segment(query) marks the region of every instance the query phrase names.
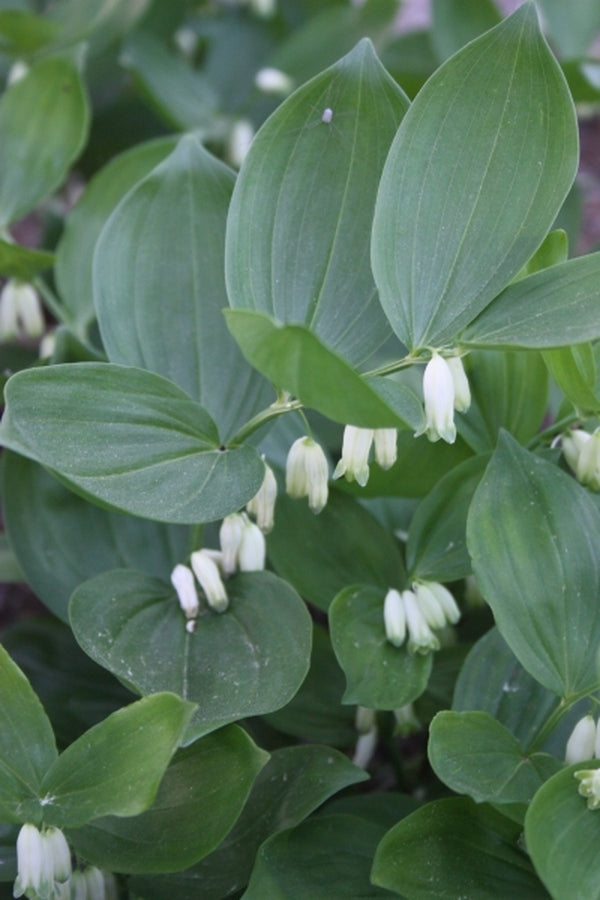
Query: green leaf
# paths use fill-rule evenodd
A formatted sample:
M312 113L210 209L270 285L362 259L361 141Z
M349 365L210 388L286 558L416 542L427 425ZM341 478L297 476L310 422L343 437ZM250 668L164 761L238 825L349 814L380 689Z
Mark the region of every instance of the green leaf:
M94 248L104 225L117 204L127 192L144 177L173 150L177 142L175 137L166 137L140 144L114 158L91 179L75 206L66 218L64 230L58 245L55 272L57 284L65 309L64 315L70 326L80 338L85 338L95 315L93 296L92 273L92 261Z
M148 369L170 379L205 407L217 424L223 441L273 399L271 388L247 365L223 321L222 308L227 305L223 268L226 217L235 174L203 148L196 135L183 136L174 151L125 197L107 221L96 246L93 270L94 295L101 334L110 361Z
M435 716L430 726L428 752L430 762L437 776L449 787L458 793L470 795L476 802L511 803L527 803L547 778L563 766L560 761L546 754L536 753L526 756L515 737L501 724L486 712L464 712L442 711Z
M598 282L600 274L600 253L594 253L553 266L515 282L498 295L461 335L461 345L533 349L544 349L577 344L600 337L600 315L598 311Z
M585 0L571 0L568 10L560 0L538 0L545 24L552 42L561 57L571 58L584 56L591 46L594 36L600 29L600 10L595 4L591 4Z
M7 278L16 278L20 280L30 282L42 271L53 266L55 258L53 254L42 250L34 250L0 239L0 273Z
M487 453L495 448L500 428L506 429L520 442L525 443L536 434L546 414L548 402L548 380L543 360L539 354L533 353L486 351L477 351L468 355L467 369L472 398L471 406L467 412L456 417L457 429L463 438L476 453Z
M142 812L152 804L164 773L184 734L194 709L193 705L169 693L160 693L143 699L113 713L100 723L89 730L65 750L47 771L40 788L43 795L40 800L45 822L63 828L80 826L103 815L131 816Z
M120 60L121 64L132 76L142 95L169 126L178 131L192 130L209 124L215 110L216 98L205 76L196 70L180 56L170 51L164 44L151 34L142 30L138 30L128 35Z
M3 54L11 56L22 57L34 53L52 41L58 31L57 26L46 18L18 9L1 9L0 14L0 48Z
M45 773L57 759L57 752L52 727L37 696L24 674L12 660L5 649L0 644L0 814L5 821L18 823L29 821L39 823L41 816L37 799Z
M596 362L593 349L591 343L584 343L545 351L542 355L553 379L566 396L579 411L596 413L600 411L600 398L596 390L597 375Z
M254 783L248 800L237 822L222 843L213 853L189 869L170 878L137 879L131 880L131 888L148 900L163 900L167 896L177 896L178 900L220 900L240 889L249 879L257 852L261 843L273 833L298 824L328 797L340 790L367 777L363 771L352 765L344 755L328 747L310 746L297 746L275 750Z
M568 258L569 252L569 238L566 231L561 228L557 228L548 234L532 256L521 270L517 274L515 280L519 279L557 264L565 262Z
M3 455L2 497L4 522L13 548L27 581L36 594L52 612L64 621L68 621L68 600L74 589L94 574L120 567L130 568L168 579L173 567L189 553L190 528L179 525L167 525L99 508L71 492L36 463L6 450Z
M448 344L498 293L526 263L548 232L575 176L577 164L577 132L573 106L563 75L540 33L534 4L527 1L510 17L451 57L430 79L418 95L398 130L381 178L373 225L372 264L381 302L398 337L410 349Z
M369 237L377 185L389 146L409 101L381 65L369 40L363 40L346 57L302 87L281 105L256 135L236 183L228 219L226 250L227 287L231 306L269 315L279 324L305 326L328 348L355 365L365 359L384 342L390 330L379 304L369 262ZM331 122L321 120L325 109L331 110Z
M529 853L540 877L554 898L572 898L576 900L596 900L600 897L599 862L595 851L600 839L600 817L597 812L588 809L586 801L578 792L579 782L574 776L574 772L584 769L591 770L598 768L600 761L593 761L576 764L563 769L547 782L536 794L525 818L525 837Z
M554 465L524 450L504 432L474 497L467 522L467 542L478 584L493 613L500 632L524 667L543 685L558 695L566 696L595 689L598 684L597 649L600 642L600 616L597 599L600 589L600 558L595 537L600 531L600 514L584 489ZM498 497L512 498L513 502L499 505Z
M346 676L347 688L342 702L380 709L396 709L412 701L425 691L432 665L432 653L410 655L405 647L395 647L386 638L383 615L383 592L374 588L354 585L341 591L332 603L329 614L332 644L339 662Z
M112 712L136 699L116 679L85 655L74 639L71 629L50 615L21 619L2 631L3 645L28 678L51 722L59 749L63 749Z
M268 759L268 754L258 748L241 728L231 725L177 752L165 773L152 806L132 821L114 816L100 818L69 836L75 849L91 863L106 869L127 873L171 872L186 868L211 852L229 832L242 810L255 778Z
M355 709L341 704L345 686L345 679L335 657L327 630L313 623L313 638L309 673L298 691L285 707L266 716L267 723L278 731L290 736L343 748L349 748L355 745L358 736L355 724Z
M409 581L420 579L443 582L461 579L471 573L471 562L466 545L466 520L473 494L481 478L488 459L487 455L468 459L444 475L418 506L409 526L406 548L406 560L409 573Z
M215 425L207 412L168 380L144 370L108 364L83 363L59 365L16 373L6 386L6 411L0 427L0 440L5 446L31 458L55 472L78 492L122 511L160 521L190 523L215 520L240 508L256 493L264 477L264 466L257 453L249 446L227 450L220 447Z
M538 879L527 856L517 845L522 827L486 806L477 806L468 798L450 798L430 803L403 819L387 833L377 848L372 873L372 880L410 900L430 900L466 897L481 900L497 900L501 897L517 897L521 900L548 900L548 896Z
M0 157L2 164L0 171L0 226L5 226L21 218L35 207L62 183L71 164L79 154L85 141L88 125L88 106L82 82L74 63L66 57L47 58L33 65L25 77L11 86L0 99Z
M557 706L556 696L547 690L522 667L496 628L492 628L476 642L467 657L457 680L452 705L453 709L459 711L478 710L487 712L513 734L526 749L531 745L550 715Z
M186 630L184 617L171 586L160 580L129 570L116 570L99 575L82 584L73 594L70 605L70 618L75 637L87 654L141 694L148 694L161 690L169 690L198 704L186 738L186 742L240 718L269 712L283 706L296 693L308 670L311 638L310 618L303 602L288 584L269 572L241 574L226 583L230 604L226 613L218 614L205 607L192 634Z
M279 494L276 506L274 530L269 535L267 548L270 562L278 573L292 584L299 593L313 604L326 611L336 594L350 584L363 583L377 585L383 589L403 578L404 568L399 548L387 529L380 525L375 518L354 499L336 491L331 491L327 504L319 515L315 516L304 501L293 500L284 493ZM302 536L302 553L298 552L298 535ZM306 553L310 555L310 566L306 565Z
M373 853L384 831L384 827L353 815L333 814L310 819L294 828L279 832L263 844L258 854L249 884L244 896L248 900L286 900L303 897L313 900L346 900L350 897L377 898L389 896L388 892L372 885L368 877Z
M225 318L229 328L251 365L268 377L278 388L286 390L305 404L337 422L365 427L389 427L418 429L423 422L423 411L419 399L406 385L382 378L361 376L342 358L330 350L306 327L299 325L280 325L268 316L253 310L225 310ZM384 390L391 384L391 391Z

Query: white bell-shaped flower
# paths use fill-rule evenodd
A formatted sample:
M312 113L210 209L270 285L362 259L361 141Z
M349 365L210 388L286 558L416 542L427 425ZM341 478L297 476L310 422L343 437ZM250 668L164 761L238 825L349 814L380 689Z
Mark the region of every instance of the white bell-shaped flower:
M46 869L45 860L45 848L41 833L35 825L27 823L20 829L16 844L17 858L17 876L14 884L13 895L16 899L28 892L40 890Z
M256 523L263 533L268 533L272 528L274 524L274 515L277 492L277 482L274 474L271 468L265 462L265 475L261 486L258 492L246 505L246 511L256 519Z
M238 558L239 571L244 572L251 572L264 570L265 565L266 549L265 539L260 527L246 518L239 549Z
M593 758L595 750L596 740L596 723L591 715L587 715L578 720L572 731L570 736L567 741L565 753L565 763L572 764L585 761Z
M456 430L454 422L454 404L455 398L454 379L450 368L446 360L439 353L434 352L431 359L426 365L423 377L423 392L426 424L415 435L425 433L430 441L436 441L441 438L449 443L454 443L456 436Z
M430 628L420 607L415 594L409 590L404 590L402 594L408 632L408 649L411 654L418 653L422 654L439 649L439 641Z
M397 459L397 430L394 428L386 428L384 429L374 429L374 453L376 461L382 469L386 470L392 467L395 463Z
M238 566L238 556L246 521L244 515L237 513L233 513L224 518L220 527L219 533L219 537L222 555L221 562L223 573L227 576L234 574Z
M226 590L217 565L206 550L198 550L191 554L191 567L203 591L209 606L215 611L220 613L226 610L229 602Z
M20 336L34 338L40 338L44 331L45 323L41 305L37 292L31 284L13 279L9 279L0 292L0 340L8 341Z
M404 643L406 636L406 616L404 604L401 594L395 589L389 589L385 597L383 614L384 618L384 624L387 640L395 646L400 647Z
M437 582L422 581L413 584L417 599L431 628L442 628L449 624L456 624L460 618L460 611L450 591L443 585Z
M193 572L190 568L182 564L176 565L171 573L171 582L177 594L180 606L187 619L193 619L198 615L199 609L199 601Z
M454 389L454 409L459 412L465 412L469 409L471 402L471 396L469 384L461 358L457 356L451 357L446 360L452 376Z
M368 429L347 425L344 429L341 458L334 471L332 478L336 479L344 475L347 481L351 482L355 480L360 486L365 487L369 477L369 466L368 461L374 433L372 429Z
M575 474L578 480L583 484L590 487L594 491L600 491L600 429L596 429L590 436L589 440L583 443L579 457Z
M310 436L297 439L291 446L286 463L286 490L290 497L297 498L307 496L310 509L315 513L319 513L326 504L328 496L328 478L329 472L327 459L323 450Z

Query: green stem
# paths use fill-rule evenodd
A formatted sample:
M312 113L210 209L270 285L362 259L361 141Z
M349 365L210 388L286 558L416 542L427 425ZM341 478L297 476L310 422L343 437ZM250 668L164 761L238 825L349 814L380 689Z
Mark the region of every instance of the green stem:
M557 725L560 720L572 706L592 693L590 690L586 690L570 697L561 699L558 705L549 716L533 742L527 749L527 756L539 750Z
M267 422L285 413L295 410L300 410L303 404L298 400L277 400L276 402L247 421L229 443L230 446L236 446L241 444L251 436L258 429Z
M552 425L535 435L528 443L528 449L532 450L549 439L554 437L564 431L567 426L581 418L575 413L571 413L559 420L555 421Z
M362 374L362 378L377 376L383 376L392 374L414 364L419 361L419 358L411 354L399 360L381 366Z

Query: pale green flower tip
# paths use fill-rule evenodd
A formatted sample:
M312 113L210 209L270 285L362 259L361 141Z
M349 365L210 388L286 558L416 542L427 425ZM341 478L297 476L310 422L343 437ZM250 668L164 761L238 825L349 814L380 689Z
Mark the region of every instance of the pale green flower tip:
M366 486L369 476L369 466L368 461L374 434L373 430L347 425L344 430L342 449L342 456L335 469L333 475L334 480L344 475L349 482L355 481L362 487Z
M394 710L394 716L396 721L395 734L403 737L407 737L420 731L422 726L415 712L413 703L410 703Z
M580 781L578 788L579 794L587 800L588 809L593 810L600 808L600 769L587 769L574 772L574 777Z

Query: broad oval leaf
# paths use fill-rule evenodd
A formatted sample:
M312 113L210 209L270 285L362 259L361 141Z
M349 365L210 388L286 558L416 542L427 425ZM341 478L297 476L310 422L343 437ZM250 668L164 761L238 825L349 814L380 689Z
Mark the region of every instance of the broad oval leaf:
M227 289L231 306L266 313L282 324L300 324L310 329L324 344L354 365L363 361L384 342L390 328L380 307L369 263L369 236L377 186L389 145L409 103L406 97L380 63L369 40L364 39L347 56L300 88L282 104L256 135L236 182L228 219L226 246Z
M574 772L584 769L591 770L600 767L600 761L595 760L566 767L546 783L535 796L525 818L525 835L528 851L539 875L553 897L560 900L597 900L600 896L600 863L596 850L600 837L600 817L595 810L588 809L586 801L578 792L579 782L574 776Z
M403 561L398 545L388 531L356 500L336 490L330 493L327 505L317 517L312 513L305 502L296 501L281 493L277 500L274 529L269 536L267 548L270 562L278 573L292 584L300 594L313 604L326 612L337 593L350 584L365 583L384 589L404 577ZM306 565L306 552L310 555L310 566ZM299 552L299 534L302 541L302 552Z
M558 695L567 697L596 688L599 680L597 650L600 643L600 611L597 600L600 590L600 557L596 537L600 532L600 514L583 487L552 464L520 447L508 434L504 432L473 499L467 522L467 543L480 589L491 607L500 632L524 667L543 685ZM512 502L499 505L500 497L510 498Z
M329 611L332 644L339 662L346 676L347 686L342 702L380 709L394 709L399 708L419 697L426 688L432 665L432 653L410 655L406 647L394 647L386 638L383 615L384 593L376 588L355 585L344 589L334 600Z
M164 581L129 570L115 570L92 578L75 590L70 603L70 618L75 637L87 654L142 695L167 689L198 705L185 738L188 742L221 726L248 716L270 712L286 704L299 688L308 670L311 642L311 622L305 604L286 582L269 572L242 574L226 583L230 604L226 613L218 614L205 607L197 622L196 631L189 633L173 589Z
M0 443L37 461L57 474L78 492L114 508L158 521L188 523L212 521L239 509L256 493L264 478L264 466L258 454L248 445L229 450L221 447L215 425L206 411L168 380L144 370L102 363L81 363L26 370L12 377L6 387L6 410L0 428Z
M380 377L363 377L340 356L325 346L309 328L299 325L280 325L270 317L259 312L238 309L225 311L227 324L249 362L272 381L279 389L283 389L300 399L304 404L341 423L370 428L378 427L419 428L423 420L423 409L417 395L404 384Z
M551 226L576 173L578 150L575 112L564 77L540 33L534 4L527 1L511 16L451 57L429 80L418 95L398 130L381 178L373 225L372 262L381 302L398 337L410 349L448 344L505 287L532 255Z
M471 796L476 802L511 803L527 803L547 778L561 768L561 762L548 754L535 753L529 756L524 753L515 737L500 723L485 712L466 712L442 711L435 716L430 725L428 751L429 760L438 777L455 792Z
M183 136L174 151L149 174L122 200L103 228L94 253L93 276L95 302L104 345L111 362L145 368L169 378L206 408L217 424L223 441L273 399L271 387L249 367L223 321L222 308L227 305L223 268L226 215L235 178L231 170L205 150L196 136Z
M133 820L113 816L100 818L68 835L78 853L91 863L103 868L124 873L168 872L186 868L212 851L228 833L241 812L256 776L269 758L238 726L230 725L178 751L167 768L152 806Z
M339 813L312 818L292 829L279 832L267 840L260 848L248 887L244 895L247 900L287 900L291 897L315 900L340 900L352 897L374 900L388 896L387 892L373 885L369 878L372 856L385 828L379 824L357 816Z
M26 676L12 660L6 650L0 644L0 813L5 821L20 823L25 821L38 822L42 819L39 799L42 782L47 770L53 765L58 756L51 724Z
M275 832L298 824L318 806L334 793L367 778L366 773L351 764L346 756L328 747L304 745L285 747L274 751L266 765L258 775L239 819L219 847L211 854L184 872L164 878L134 878L130 887L147 900L163 900L168 896L177 896L178 900L219 900L232 894L248 882L258 849L265 839Z
M592 344L588 342L546 351L542 354L543 359L556 383L578 410L597 413L600 411L600 398L597 383L597 375L596 360Z
M464 331L460 338L461 344L481 346L534 349L562 347L600 338L599 286L600 272L600 253L594 253L553 266L521 279L508 287L491 302Z
M84 340L95 316L92 279L92 264L94 248L105 223L117 204L128 191L174 149L176 137L165 137L140 144L114 158L95 175L87 185L83 194L67 217L57 249L55 277L64 308L63 315L70 328Z
M62 183L71 164L79 154L86 138L89 112L84 87L74 62L66 57L51 57L33 65L24 78L14 84L5 92L0 102L0 226L5 226L23 217Z
M186 526L166 524L126 515L96 506L69 490L36 462L5 450L3 456L2 485L3 518L12 546L27 581L36 594L53 613L64 621L68 621L68 600L74 589L85 580L100 572L121 567L132 568L168 579L173 567L189 553L190 529Z
M40 804L43 808L44 821L62 828L80 826L103 815L131 816L140 813L152 804L163 775L173 754L179 745L192 715L194 706L171 693L163 692L140 700L115 712L86 732L65 750L47 771L41 785Z
M403 819L387 833L377 848L371 877L374 883L381 885L409 900L446 900L450 898L476 898L480 900L497 900L501 897L517 897L521 900L548 900L548 895L541 884L527 856L519 847L522 826L511 821L487 806L478 806L468 798L450 798L429 803Z

